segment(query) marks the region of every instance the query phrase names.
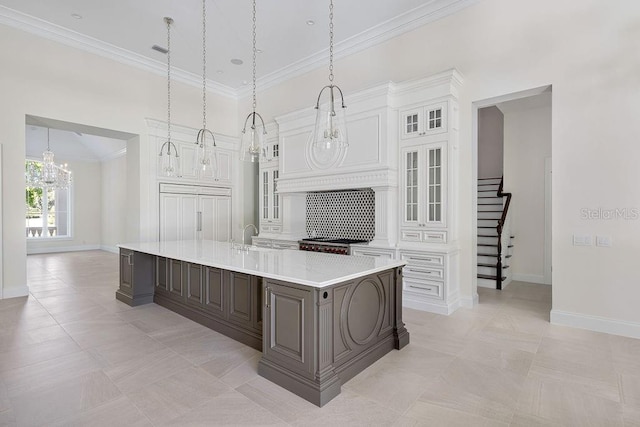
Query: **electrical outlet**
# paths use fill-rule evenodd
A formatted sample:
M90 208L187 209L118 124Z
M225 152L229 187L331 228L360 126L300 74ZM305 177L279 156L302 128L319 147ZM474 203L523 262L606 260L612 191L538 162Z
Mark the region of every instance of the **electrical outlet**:
M574 234L573 237L573 245L576 246L591 246L592 244L592 236L590 235L584 235Z
M612 245L612 241L611 236L596 236L596 245L600 247L611 247Z

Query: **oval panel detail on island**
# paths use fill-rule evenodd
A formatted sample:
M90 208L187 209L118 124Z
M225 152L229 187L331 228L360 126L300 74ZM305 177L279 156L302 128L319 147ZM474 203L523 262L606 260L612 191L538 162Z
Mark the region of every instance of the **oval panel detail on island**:
M344 301L343 311L342 322L342 334L347 336L358 345L365 345L373 339L378 336L382 323L385 309L384 298L384 291L382 285L373 280L369 279L361 282L356 286L352 290L346 297Z

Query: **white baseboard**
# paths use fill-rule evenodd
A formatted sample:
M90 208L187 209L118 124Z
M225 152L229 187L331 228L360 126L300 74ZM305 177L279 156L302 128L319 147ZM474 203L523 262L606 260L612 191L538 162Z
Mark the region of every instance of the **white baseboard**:
M34 254L54 253L69 252L83 251L96 250L100 250L102 246L98 245L84 245L80 246L72 246L52 247L30 248L27 249L27 255Z
M28 286L24 285L22 286L18 286L6 288L6 287L1 290L0 295L0 299L6 299L20 297L29 296L29 290Z
M428 302L421 298L413 298L403 295L403 307L444 315L448 315L452 313L458 309L461 305L461 301L459 299L452 303L446 304L444 302L440 303L432 302Z
M527 282L529 283L544 284L549 285L551 284L546 282L543 275L524 274L514 273L513 272L512 280L517 281Z
M552 324L562 325L599 332L636 338L640 338L640 323L632 322L595 316L567 312L556 310L552 310L550 314L550 320Z
M472 308L478 305L479 301L479 297L477 293L476 293L471 297L470 298L462 297L460 299L460 306L464 308Z
M100 245L100 250L117 254L119 253L119 248L115 246L104 245Z

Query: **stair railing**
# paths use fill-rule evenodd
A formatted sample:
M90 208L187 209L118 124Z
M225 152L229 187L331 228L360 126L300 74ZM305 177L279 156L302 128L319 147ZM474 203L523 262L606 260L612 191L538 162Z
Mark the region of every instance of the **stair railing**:
M511 193L507 193L503 192L504 177L502 175L497 194L498 197L506 197L506 201L503 207L501 218L499 220L496 228L498 237L497 248L496 282L496 289L502 289L502 236L512 195Z

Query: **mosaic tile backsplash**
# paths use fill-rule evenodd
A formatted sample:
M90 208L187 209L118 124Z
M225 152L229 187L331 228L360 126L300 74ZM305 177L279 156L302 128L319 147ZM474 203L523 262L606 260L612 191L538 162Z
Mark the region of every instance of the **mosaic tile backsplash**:
M310 237L346 238L350 239L373 240L375 233L375 192L369 188L351 190L307 193L306 198L306 233Z

